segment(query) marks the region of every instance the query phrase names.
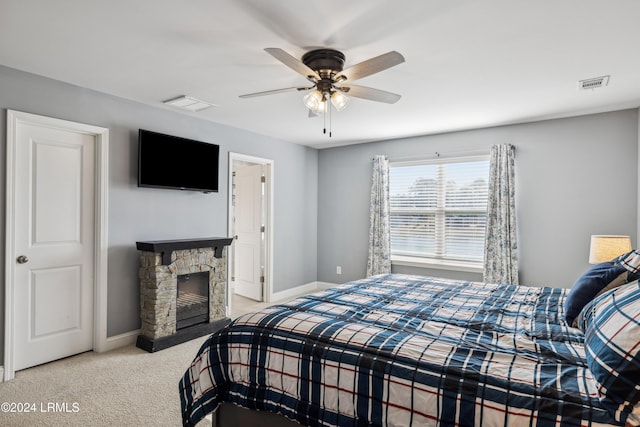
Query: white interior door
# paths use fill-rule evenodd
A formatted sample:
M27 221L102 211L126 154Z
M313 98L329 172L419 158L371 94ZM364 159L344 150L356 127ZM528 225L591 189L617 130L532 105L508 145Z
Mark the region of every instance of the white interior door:
M10 253L15 254L12 286L14 299L13 308L13 369L18 370L89 350L93 348L94 316L94 260L95 136L69 129L63 129L20 122L15 128L14 205L15 226L13 247Z
M235 171L235 207L234 211L236 239L234 243L235 280L235 293L259 301L263 301L263 288L261 280L263 266L262 251L262 165L239 166Z

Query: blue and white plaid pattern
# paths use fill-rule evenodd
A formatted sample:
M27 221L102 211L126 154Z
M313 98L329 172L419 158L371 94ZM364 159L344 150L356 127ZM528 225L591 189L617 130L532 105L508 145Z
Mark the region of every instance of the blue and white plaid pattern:
M599 402L596 380L586 366L582 333L565 324L563 309L566 290L505 285L485 284L415 276L383 275L350 283L238 318L230 326L215 334L205 343L179 384L184 425L192 426L224 400L251 409L278 413L308 426L467 426L588 426L619 425Z
M628 277L627 281L632 281L638 279L640 274L640 254L637 250L633 250L625 254L624 254L613 260L614 264L619 264L628 270Z
M599 391L602 402L614 414L616 419L635 425L640 424L640 285L637 281L615 289L597 298L584 308L583 315L584 320L586 356L589 367L599 385Z

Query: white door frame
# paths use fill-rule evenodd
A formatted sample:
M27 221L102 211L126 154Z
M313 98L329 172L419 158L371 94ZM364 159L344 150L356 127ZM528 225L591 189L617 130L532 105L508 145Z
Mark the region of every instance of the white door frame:
M15 377L14 362L14 313L18 308L14 299L15 277L15 237L14 232L16 220L15 213L15 189L17 128L18 124L24 124L78 132L93 136L95 141L95 184L94 195L95 199L94 262L95 266L94 279L94 317L93 350L99 352L107 350L107 313L108 207L108 166L109 130L105 128L27 113L7 109L7 146L6 169L6 214L5 237L5 299L4 378L5 382Z
M274 160L237 153L229 152L228 177L228 235L233 236L233 206L232 202L233 192L233 177L232 177L234 162L246 162L264 165L266 182L265 193L266 224L265 237L265 245L266 249L265 260L265 281L263 285L263 292L264 302L271 303L273 290L273 240L274 218L273 211L274 189ZM231 292L227 292L227 304L230 315L232 297ZM228 273L231 267L230 263L228 263ZM227 277L232 277L227 273Z

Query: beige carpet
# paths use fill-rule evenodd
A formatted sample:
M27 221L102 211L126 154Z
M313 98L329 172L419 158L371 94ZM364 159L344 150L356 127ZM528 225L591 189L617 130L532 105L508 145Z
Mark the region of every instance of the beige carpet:
M141 350L133 345L102 354L89 352L17 372L14 380L0 384L0 405L5 402L27 407L35 412L22 413L0 412L0 426L97 426L121 427L148 426L181 426L180 405L177 384L206 338L202 337L186 343L153 353ZM234 294L232 318L264 307L270 304L253 301ZM198 427L210 426L212 421L205 419L199 423Z
M27 403L31 410L35 403L35 413L6 413L4 405L0 414L0 426L181 426L178 382L206 337L204 337L154 353L148 353L132 345L109 352L100 354L89 352L36 367L17 372L14 380L0 384L0 402ZM207 419L198 426L211 425Z

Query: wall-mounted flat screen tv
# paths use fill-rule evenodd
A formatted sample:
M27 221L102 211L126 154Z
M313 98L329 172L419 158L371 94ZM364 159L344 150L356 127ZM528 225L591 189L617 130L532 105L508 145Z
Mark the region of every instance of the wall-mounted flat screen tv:
M159 133L140 129L138 141L138 187L146 187L163 188L209 192L218 192L219 172L219 145Z

